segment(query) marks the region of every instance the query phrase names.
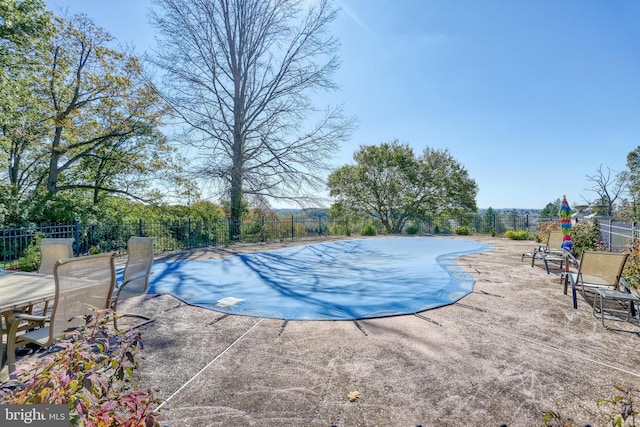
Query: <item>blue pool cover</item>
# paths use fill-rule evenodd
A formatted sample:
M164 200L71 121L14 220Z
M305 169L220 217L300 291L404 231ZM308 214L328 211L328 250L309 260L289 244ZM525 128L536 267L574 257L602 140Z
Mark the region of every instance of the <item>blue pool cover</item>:
M469 240L426 237L398 237L349 240L290 247L209 260L184 260L154 263L149 293L170 294L189 304L232 314L292 320L348 320L416 313L455 302L472 291L474 282L470 275L455 262L462 255L493 250L491 246Z

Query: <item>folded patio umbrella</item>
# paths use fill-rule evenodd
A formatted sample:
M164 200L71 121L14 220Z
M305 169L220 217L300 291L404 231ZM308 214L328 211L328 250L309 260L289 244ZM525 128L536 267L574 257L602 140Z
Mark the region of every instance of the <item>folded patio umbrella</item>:
M567 202L566 196L564 196L558 214L560 218L560 222L561 228L563 235L563 240L561 246L562 249L571 252L573 251L573 243L571 239L571 217L572 211Z

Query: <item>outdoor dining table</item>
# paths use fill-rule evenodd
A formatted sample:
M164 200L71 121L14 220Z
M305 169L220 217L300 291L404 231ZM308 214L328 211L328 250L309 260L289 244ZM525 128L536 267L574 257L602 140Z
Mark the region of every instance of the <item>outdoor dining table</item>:
M53 275L46 275L42 274L10 271L0 271L0 320L4 318L6 328L8 329L12 320L12 313L16 310L22 309L43 302L54 299L55 295L55 281ZM0 343L3 344L2 359L0 363L0 367L3 366L6 359L6 346L4 346L4 337L2 337Z

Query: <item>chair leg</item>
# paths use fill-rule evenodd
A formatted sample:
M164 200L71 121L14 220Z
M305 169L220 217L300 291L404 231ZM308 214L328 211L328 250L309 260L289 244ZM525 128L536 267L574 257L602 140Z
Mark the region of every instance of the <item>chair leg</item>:
M603 327L607 328L605 324L604 297L600 292L596 292L594 296L593 311L595 317L596 313L596 298L599 298L600 314ZM611 301L617 301L621 304L628 303L627 310L627 315L626 322L635 317L635 308L634 306L636 301L627 299L617 299L615 298ZM614 311L618 311L622 312L622 310L612 309ZM640 317L637 324L640 326Z
M7 333L6 358L6 362L8 367L9 376L15 371L16 354L17 344L17 334L20 324L20 320L16 320L12 322L8 332Z
M564 295L567 295L568 293L568 286L569 280L568 273L564 272L563 271L561 278L561 283L563 284L564 290Z
M117 319L125 317L133 317L137 318L144 319L144 321L138 323L128 328L127 331L138 328L147 324L154 322L156 318L151 318L146 316L135 314L128 313L120 314L115 313L113 320L114 322L114 327L119 333L120 331L117 325Z
M603 298L601 294L597 294L599 295L600 303L600 314L603 327L605 327L606 329L604 318L603 302ZM594 297L594 307L595 305L595 295Z

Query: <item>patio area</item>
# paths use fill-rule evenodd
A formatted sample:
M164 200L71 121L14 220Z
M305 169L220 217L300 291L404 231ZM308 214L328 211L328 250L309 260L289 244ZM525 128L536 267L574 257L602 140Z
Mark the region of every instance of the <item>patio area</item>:
M573 309L571 295L564 295L557 268L548 275L542 265L532 268L529 261L521 262L521 253L531 251L536 242L483 237L473 239L496 247L494 251L462 256L458 261L476 280L474 291L457 303L415 315L353 321L288 321L236 316L187 305L168 295L133 298L122 303L121 309L156 316L156 321L144 328L140 386L155 389L155 396L163 402L159 411L160 425L173 427L202 426L428 426L456 425L477 426L524 426L543 425L545 413L552 411L579 424L599 425L601 413L596 404L599 399L611 399L618 393L613 386L634 387L640 383L640 328L637 323L607 322L620 330L606 330L592 312L591 304L579 294L577 311ZM199 259L301 243L297 242L252 246L237 246L171 254L162 258Z

